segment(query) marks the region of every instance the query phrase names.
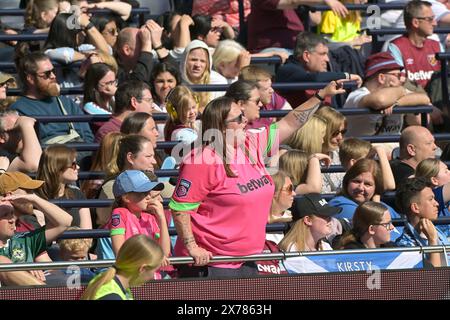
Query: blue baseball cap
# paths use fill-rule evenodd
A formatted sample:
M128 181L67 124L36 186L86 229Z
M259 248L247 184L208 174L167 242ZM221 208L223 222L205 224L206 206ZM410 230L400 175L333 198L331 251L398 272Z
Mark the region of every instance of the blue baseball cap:
M113 193L116 198L130 192L148 192L152 190L159 191L164 189L164 184L157 182L152 182L145 173L139 170L126 170L119 175L116 179L113 186Z

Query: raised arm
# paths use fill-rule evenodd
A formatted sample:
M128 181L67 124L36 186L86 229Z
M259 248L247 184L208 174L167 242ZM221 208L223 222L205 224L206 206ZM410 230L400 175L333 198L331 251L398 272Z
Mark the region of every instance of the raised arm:
M46 242L49 244L55 240L70 226L72 221L72 217L65 211L56 205L51 203L46 200L41 198L35 194L26 194L22 195L10 195L5 197L4 200L11 201L14 205L14 203L21 202L21 199L26 200L32 203L34 207L43 212L46 220L46 232L45 230Z
M124 2L101 2L97 3L88 4L89 9L95 8L102 9L108 9L112 11L113 11L120 16L122 20L127 21L130 16L132 8L133 7L129 4Z
M319 153L315 153L310 156L308 161L306 181L298 185L295 190L296 194L321 193L322 189L322 181L321 172L320 161L325 161L329 164L332 160L327 155Z
M380 166L383 180L383 189L384 191L391 190L395 190L396 186L394 177L386 152L385 148L381 146L374 146L369 152L369 153L366 158L373 158L376 154L378 157Z
M23 148L22 152L13 160L8 169L8 171L36 172L39 164L39 161L42 151L38 138L34 129L34 127L36 120L32 118L24 116L19 116L16 122L15 126L20 132L22 136Z
M283 10L284 9L294 9L301 5L308 5L325 4L329 6L334 13L342 17L344 17L348 14L348 10L346 9L344 5L337 0L280 0L277 6L277 9Z
M302 127L316 111L320 107L321 100L314 96L290 112L283 118L278 122L279 133L279 137L280 141L284 141L290 137L294 132ZM346 92L343 88L338 88L338 83L342 84L343 80L339 80L337 81L332 81L324 88L318 91L318 95L323 99L327 96L332 96Z
M194 24L193 20L192 19L189 15L183 15L180 19L173 31L174 48L186 48L189 43L190 43L191 39L190 33L189 26Z
M80 17L80 24L81 26L85 31L91 44L95 46L97 49L102 51L105 53L110 54L110 48L108 44L102 34L98 31L96 27L91 25L88 29L86 29L91 23L88 15L83 13Z

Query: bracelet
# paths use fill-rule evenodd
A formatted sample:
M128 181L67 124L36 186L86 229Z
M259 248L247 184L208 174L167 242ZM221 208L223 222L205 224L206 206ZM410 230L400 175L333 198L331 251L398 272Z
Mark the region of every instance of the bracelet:
M96 26L91 22L90 21L84 29L86 31L90 30L92 28Z
M161 44L161 45L153 49L156 51L161 49L165 47Z
M314 98L315 97L321 101L322 103L325 99L325 98L320 96L319 93L319 91L318 91L314 94Z

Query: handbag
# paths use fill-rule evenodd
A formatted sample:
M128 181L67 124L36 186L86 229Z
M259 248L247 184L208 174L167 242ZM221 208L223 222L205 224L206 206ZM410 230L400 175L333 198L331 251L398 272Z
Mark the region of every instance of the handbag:
M83 142L83 140L77 131L76 131L72 122L69 122L69 132L68 134L56 136L46 141L46 144L64 144L73 141L79 142ZM59 97L56 97L58 104L59 107L62 113L67 116L68 115Z

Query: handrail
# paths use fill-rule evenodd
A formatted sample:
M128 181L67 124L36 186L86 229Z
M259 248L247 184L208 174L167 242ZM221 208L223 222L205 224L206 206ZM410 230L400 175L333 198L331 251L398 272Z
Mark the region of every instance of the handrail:
M108 121L112 115L67 115L49 116L34 116L32 117L41 123L60 122L101 122ZM420 105L416 106L395 108L393 111L394 114L417 113L432 113L432 106L424 105ZM337 109L340 113L346 116L356 115L377 114L381 112L367 108L345 108L343 109ZM260 118L281 117L286 116L291 110L260 110ZM168 116L167 113L155 113L152 115L155 121L166 121Z
M448 67L447 62L450 58L450 53L446 52L441 52L443 53L437 53L435 57L441 61L441 81L443 105L447 107L447 109L450 104L449 92L448 87Z
M399 142L400 139L400 135L381 135L379 136L358 136L359 139L371 142L380 143L395 142ZM99 149L99 143L69 143L65 145L78 151L94 151ZM176 146L180 142L174 141L166 141L162 142L157 142L157 146L156 149L170 149ZM436 141L449 140L450 138L450 133L438 133L433 135ZM41 147L45 148L50 145L42 144Z
M17 8L18 9L0 9L0 16L24 16L26 12L26 10ZM149 14L151 13L149 8L143 7L141 8L132 8L131 10L131 14ZM89 9L88 11L91 13L96 14L94 15L107 14L113 12L112 10L106 9Z
M368 35L394 35L407 33L405 28L383 28L381 29L368 29L367 32ZM441 27L439 28L434 28L433 32L439 34L450 33L450 28L448 27Z
M57 239L72 239L95 238L104 238L110 236L110 230L106 229L89 229L85 230L69 230L62 233ZM283 232L287 231L289 228L289 223L273 223L266 225L266 233ZM446 225L450 224L450 217L440 217L432 223L435 225ZM392 219L393 226L403 226L407 220L401 218L399 219ZM173 227L169 227L168 230L170 236L176 236L178 231ZM105 202L108 201L112 204L112 200L100 200Z
M322 89L328 85L328 82L292 82L290 83L275 83L272 85L273 89L278 90L285 90L289 91L294 90ZM229 88L229 84L210 84L206 85L188 85L194 91L210 92L213 91L225 91ZM74 87L70 88L61 88L61 95L72 94L83 94L83 87ZM22 94L22 90L17 88L12 88L7 90L7 96L18 96ZM344 82L344 89L353 89L357 86L355 81Z
M444 252L450 249L450 246L426 246L422 247L406 247L388 248L366 249L341 250L325 251L299 252L266 253L243 256L213 256L210 263L227 262L255 261L264 260L285 260L286 258L316 256L331 256L341 254L373 254L391 252L421 252L425 253ZM91 268L95 267L100 268L108 267L114 264L115 260L109 260L74 261L52 262L30 263L22 263L0 264L0 272L11 271L46 270L65 269L69 267L77 266L81 268ZM170 257L169 260L171 265L194 263L193 257Z
M269 64L280 65L282 62L281 58L277 56L272 56L274 57L252 57L251 60L251 64ZM56 67L71 67L75 69L80 67L82 63L79 61L73 62L69 64L62 64L52 60L52 64ZM0 62L0 70L16 70L16 66L14 62Z
M403 10L405 6L405 3L380 3L372 4L374 3L370 4L345 4L345 7L349 10L362 10L366 11L369 7L374 6L375 6L379 7L381 11L392 10ZM332 9L329 6L325 5L311 5L313 6L309 6L312 12L313 11L328 11Z

